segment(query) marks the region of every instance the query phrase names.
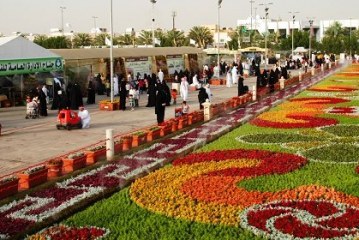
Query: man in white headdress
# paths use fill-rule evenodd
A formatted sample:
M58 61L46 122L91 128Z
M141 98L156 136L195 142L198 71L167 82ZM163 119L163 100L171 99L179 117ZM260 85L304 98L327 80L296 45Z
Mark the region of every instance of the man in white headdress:
M114 84L113 88L114 92L114 96L117 96L119 94L119 90L118 77L116 74L114 77L113 84Z
M237 74L238 70L237 72L237 66L233 66L232 71L232 78L233 84L237 84L238 82L238 72Z
M197 74L195 74L192 79L192 84L190 85L195 86L196 89L198 89L200 84L198 80Z
M229 68L227 68L226 81L226 85L227 87L231 87L232 85L232 78L231 69Z
M187 81L187 79L188 78L184 77L181 79L180 90L180 94L183 101L187 101L188 97L188 89L189 85Z
M160 69L158 73L158 77L161 83L162 83L164 78L164 74L161 69Z
M81 119L82 124L82 128L88 128L90 127L90 123L91 119L89 112L82 106L79 107L79 111L78 115Z

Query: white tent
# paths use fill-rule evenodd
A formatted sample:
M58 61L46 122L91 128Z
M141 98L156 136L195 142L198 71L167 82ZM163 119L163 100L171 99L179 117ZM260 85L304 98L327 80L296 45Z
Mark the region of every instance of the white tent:
M41 72L45 72L56 71L62 70L62 58L58 55L28 40L20 36L16 36L14 37L0 37L0 76L4 76L18 74Z

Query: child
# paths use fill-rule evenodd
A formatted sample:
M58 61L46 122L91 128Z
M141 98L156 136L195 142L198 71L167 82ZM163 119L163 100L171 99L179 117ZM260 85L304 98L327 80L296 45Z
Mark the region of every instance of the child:
M129 104L131 108L131 111L133 111L135 106L135 100L132 94L129 94Z
M177 92L177 90L176 89L172 89L171 91L171 95L173 99L173 104L176 104Z
M189 105L187 105L186 101L183 101L182 106L182 115L185 115L189 113Z

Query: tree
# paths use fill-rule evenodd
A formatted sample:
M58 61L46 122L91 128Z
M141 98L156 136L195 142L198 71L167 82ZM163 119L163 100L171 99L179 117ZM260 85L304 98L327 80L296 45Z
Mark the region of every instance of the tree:
M188 35L189 38L195 40L201 49L202 48L206 48L207 46L208 45L213 43L214 41L213 36L210 31L207 27L196 26L191 29Z
M37 35L34 39L34 41L33 42L45 48L48 48L47 41L48 37L45 35Z
M166 35L167 41L168 41L170 46L175 47L184 46L186 41L186 39L183 31L173 30L169 30Z
M110 35L106 33L102 33L98 35L97 35L94 40L95 45L98 46L105 46L106 44L106 38L109 39L110 39Z
M93 40L90 35L91 34L85 33L77 33L76 35L75 33L73 40L73 44L75 48L87 46L91 46L93 42Z
M152 45L152 33L153 32L149 31L142 30L138 38L138 43L144 45Z
M322 45L321 43L322 48L321 50L328 53L333 53L338 54L341 52L345 51L345 47L344 44L346 36L345 37L345 32L342 26L339 22L335 22L330 26L328 27L322 40Z

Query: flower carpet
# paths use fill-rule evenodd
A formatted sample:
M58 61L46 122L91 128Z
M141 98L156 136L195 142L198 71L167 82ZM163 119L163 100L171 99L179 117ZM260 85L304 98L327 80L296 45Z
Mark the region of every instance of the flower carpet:
M27 229L38 228L47 221L57 218L58 214L74 209L88 199L99 199L108 192L118 192L95 203L86 209L71 216L63 221L65 232L70 228L86 233L93 231L100 234L93 238L125 239L353 239L359 236L359 153L358 77L347 78L339 73L329 76L323 81L318 77L303 81L287 90L278 92L244 108L240 108L177 136L166 139L109 164L58 183L53 187L35 192L23 198L0 207L0 239L16 237ZM59 233L56 226L45 229L38 233L48 237L51 232ZM355 71L355 67L348 67L345 72ZM299 93L296 97L286 101L290 97ZM188 155L193 149L197 152ZM125 187L135 179L134 183ZM313 86L302 93L309 86Z

